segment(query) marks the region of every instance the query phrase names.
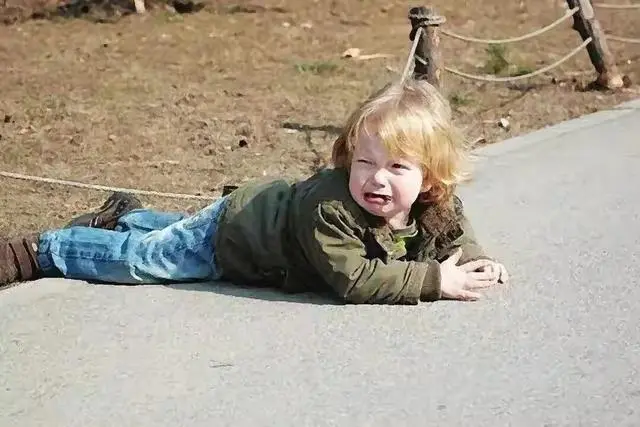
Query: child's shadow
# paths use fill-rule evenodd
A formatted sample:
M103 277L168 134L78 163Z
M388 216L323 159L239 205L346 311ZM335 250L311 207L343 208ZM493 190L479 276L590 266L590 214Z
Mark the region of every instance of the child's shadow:
M249 298L270 301L279 301L295 303L322 305L346 305L329 294L322 294L309 292L301 293L288 293L278 289L265 287L253 287L237 285L227 282L189 282L183 283L165 284L161 285L172 289L207 292L242 298Z

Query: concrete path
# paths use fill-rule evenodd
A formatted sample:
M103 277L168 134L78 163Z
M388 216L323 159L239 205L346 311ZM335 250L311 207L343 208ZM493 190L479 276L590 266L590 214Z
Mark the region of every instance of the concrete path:
M483 149L476 182L462 190L466 206L485 245L509 266L514 280L509 290L495 290L479 303L440 302L412 307L384 306L345 306L309 296L294 298L268 291L251 291L227 285L119 287L64 280L42 280L0 292L0 426L93 426L235 426L640 426L640 100Z

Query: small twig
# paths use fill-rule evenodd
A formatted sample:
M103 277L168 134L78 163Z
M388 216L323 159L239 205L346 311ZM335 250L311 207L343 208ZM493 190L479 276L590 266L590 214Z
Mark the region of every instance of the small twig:
M229 367L233 367L234 365L230 363L210 363L209 366L211 368L216 368Z
M362 55L354 59L358 61L373 59L386 58L390 58L394 56L390 54L370 54L368 55Z

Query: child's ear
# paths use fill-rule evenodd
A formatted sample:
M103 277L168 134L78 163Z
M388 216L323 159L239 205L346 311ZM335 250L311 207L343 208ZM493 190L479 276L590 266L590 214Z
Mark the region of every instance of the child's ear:
M422 203L429 203L431 198L429 192L420 192L418 196L417 201L421 202Z
M430 190L434 187L430 184L424 183L422 186L417 200L423 203L427 203L430 201L431 197Z
M433 187L432 185L427 183L423 183L422 187L421 188L421 193L428 193L431 189Z

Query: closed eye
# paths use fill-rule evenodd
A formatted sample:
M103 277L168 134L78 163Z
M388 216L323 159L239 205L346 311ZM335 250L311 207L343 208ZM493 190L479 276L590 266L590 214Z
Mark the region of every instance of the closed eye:
M372 164L372 162L366 159L357 159L357 163L370 164Z
M395 163L391 166L395 169L409 170L410 168L406 165L399 163Z

